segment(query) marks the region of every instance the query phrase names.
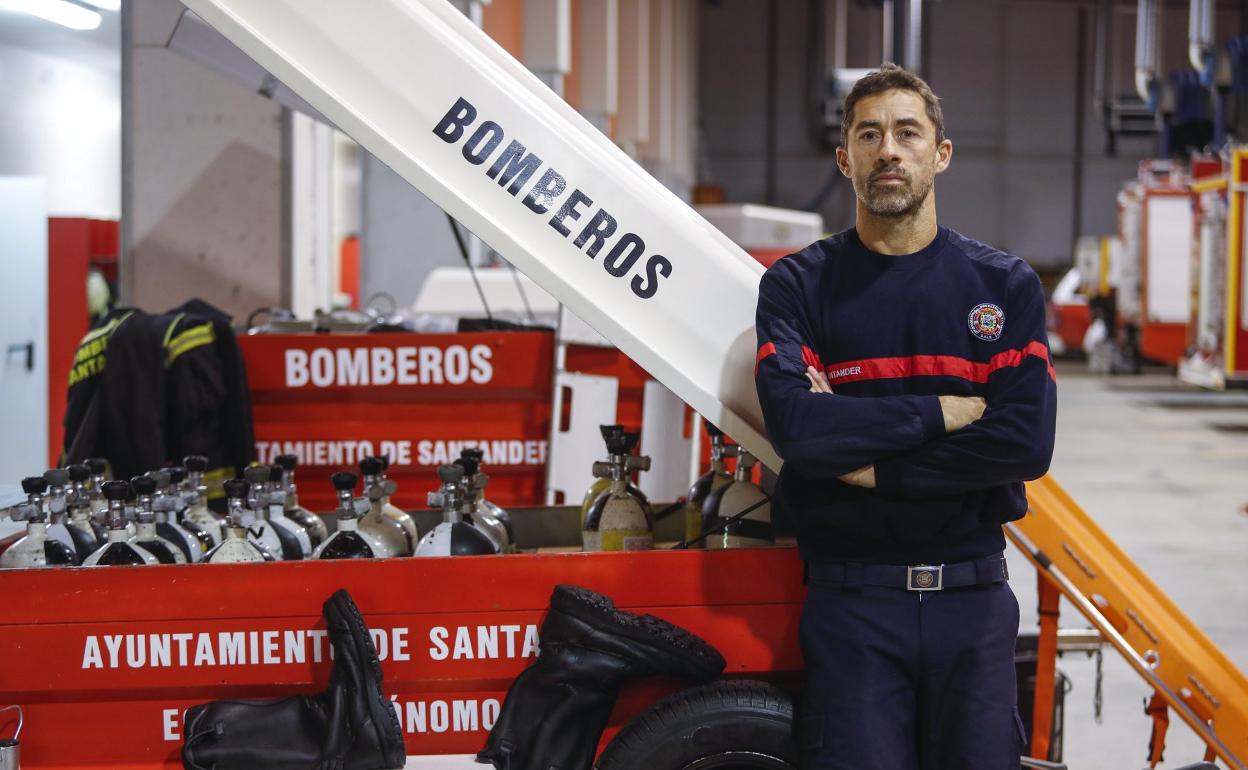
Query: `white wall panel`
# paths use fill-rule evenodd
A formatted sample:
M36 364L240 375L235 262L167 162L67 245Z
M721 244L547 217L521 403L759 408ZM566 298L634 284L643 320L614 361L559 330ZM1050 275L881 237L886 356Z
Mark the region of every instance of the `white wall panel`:
M0 406L0 425L4 426L4 441L0 441L0 478L9 481L41 473L48 453L48 396L47 219L46 186L42 178L0 177L0 265L4 266L5 300L0 305Z
M46 180L47 208L49 215L117 219L121 209L121 119L119 63L111 69L100 68L97 61L81 61L0 42L0 168L0 174L37 176Z

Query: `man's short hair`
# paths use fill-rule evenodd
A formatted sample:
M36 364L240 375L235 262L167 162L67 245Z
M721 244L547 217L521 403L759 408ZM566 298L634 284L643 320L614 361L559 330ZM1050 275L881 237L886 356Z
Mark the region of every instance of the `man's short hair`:
M943 117L939 101L927 83L917 75L891 62L885 62L879 69L859 79L845 97L842 111L843 117L841 128L841 144L847 147L849 131L852 127L854 118L854 109L857 102L868 96L895 89L912 91L920 96L924 101L927 115L936 128L937 143L944 141L945 135Z

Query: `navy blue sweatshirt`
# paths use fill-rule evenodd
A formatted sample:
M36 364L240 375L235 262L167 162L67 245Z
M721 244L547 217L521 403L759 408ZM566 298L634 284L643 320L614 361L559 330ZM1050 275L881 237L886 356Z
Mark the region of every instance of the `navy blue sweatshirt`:
M898 257L868 251L852 228L775 262L761 279L757 312L758 357L756 383L769 439L784 461L773 503L776 515L792 521L805 560L895 564L950 563L986 556L1004 549L1002 523L1021 518L1027 509L1023 483L1047 472L1054 444L1057 388L1045 331L1046 306L1040 280L1024 261L940 227L934 241L920 252ZM988 406L980 419L950 434L945 431L939 395L984 396ZM874 464L877 487L868 490L839 481L838 476ZM826 372L834 393L812 393L805 371L809 364Z

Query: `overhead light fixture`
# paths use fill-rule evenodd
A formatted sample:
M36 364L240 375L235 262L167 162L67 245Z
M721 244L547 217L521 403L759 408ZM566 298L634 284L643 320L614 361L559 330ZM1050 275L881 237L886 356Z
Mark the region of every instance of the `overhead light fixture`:
M0 0L0 9L22 12L76 30L94 30L100 26L102 19L98 12L64 0Z
M104 11L120 11L121 0L79 0L82 2Z

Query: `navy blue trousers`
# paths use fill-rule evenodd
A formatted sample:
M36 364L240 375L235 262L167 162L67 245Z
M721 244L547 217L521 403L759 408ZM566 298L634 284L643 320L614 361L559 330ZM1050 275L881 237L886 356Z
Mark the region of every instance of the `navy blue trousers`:
M806 666L806 689L798 724L802 770L1018 770L1024 735L1017 708L1014 651L1019 619L1017 601L1008 583L924 593L870 586L851 590L812 582L802 614L799 633Z

